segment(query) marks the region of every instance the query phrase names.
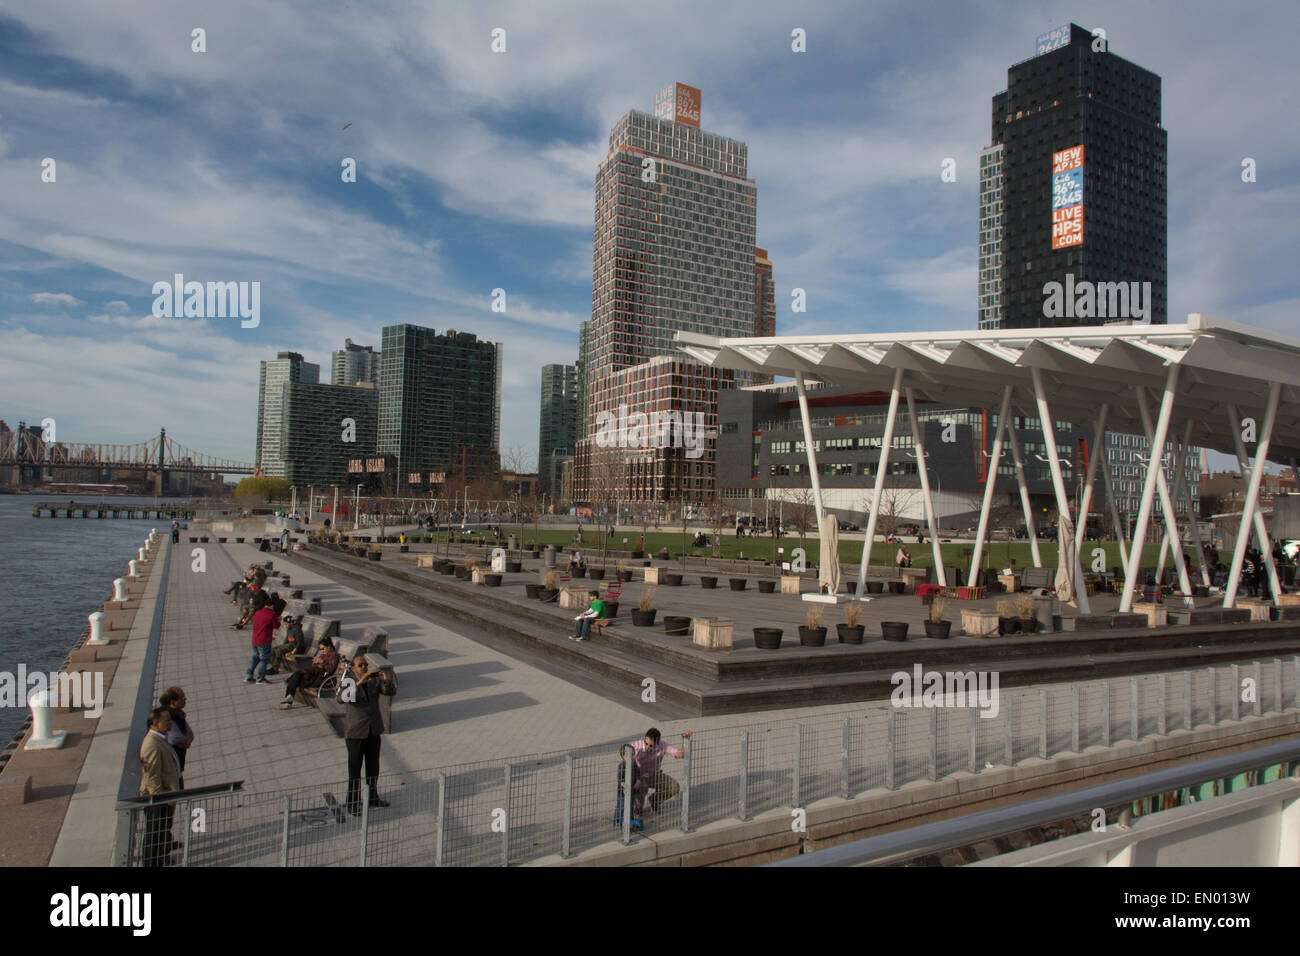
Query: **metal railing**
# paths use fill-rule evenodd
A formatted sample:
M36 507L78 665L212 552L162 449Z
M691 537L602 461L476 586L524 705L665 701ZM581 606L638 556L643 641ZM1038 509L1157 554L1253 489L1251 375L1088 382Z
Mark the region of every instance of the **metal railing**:
M347 806L347 782L339 779L290 790L218 794L184 801L177 817L191 832L173 837L185 845L184 865L506 865L572 856L595 847L730 820L746 821L766 812L832 799L849 800L873 790L894 790L917 781L937 781L959 771L972 773L1101 746L1298 708L1300 656L1090 682L998 691L984 712L974 706L895 706L886 700L839 713L696 730L682 745L682 758L665 757L662 768L680 787L681 792L632 824L632 813L619 813L620 797L620 741L569 750L381 776L377 788L388 807ZM143 807L118 805L131 841L119 861L139 866L145 858Z

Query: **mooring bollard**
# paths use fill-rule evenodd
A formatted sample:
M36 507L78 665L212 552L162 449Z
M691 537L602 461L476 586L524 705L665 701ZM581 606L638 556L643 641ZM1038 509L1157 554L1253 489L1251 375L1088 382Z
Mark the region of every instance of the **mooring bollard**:
M62 746L67 736L66 731L51 731L51 724L54 704L50 690L40 690L32 693L28 699L28 705L32 711L33 729L28 741L24 746L24 750L40 750L57 749Z
M113 600L123 604L127 603L128 599L126 591L126 581L121 578L113 580L115 591Z
M134 578L138 577L138 566L139 562L135 559L129 560L129 577Z
M103 638L102 632L106 616L102 611L96 611L88 616L90 627L90 636L87 643L90 645L105 645L110 642Z
M139 561L143 563L146 559L145 554L145 550L143 547L138 549L138 553L137 557Z

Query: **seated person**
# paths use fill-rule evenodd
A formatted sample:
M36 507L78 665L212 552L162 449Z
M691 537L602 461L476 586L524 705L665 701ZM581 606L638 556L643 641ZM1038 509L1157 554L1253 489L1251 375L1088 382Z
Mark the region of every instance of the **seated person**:
M585 641L589 639L590 626L593 620L603 618L606 610L604 603L600 599L598 590L590 590L589 595L591 602L588 610L575 617L575 624L573 633L569 638L578 641Z
M579 551L574 551L571 556L568 565L568 569L571 574L576 569L581 569L585 568L585 560Z
M292 707L294 697L301 686L315 687L338 670L340 659L334 645L333 639L327 636L322 638L319 651L308 670L296 672L287 680L285 694L279 706L284 710Z
M286 656L299 654L305 651L307 641L303 633L301 621L293 616L289 615L283 618L285 633L285 641L273 648L268 673L278 673L281 664Z

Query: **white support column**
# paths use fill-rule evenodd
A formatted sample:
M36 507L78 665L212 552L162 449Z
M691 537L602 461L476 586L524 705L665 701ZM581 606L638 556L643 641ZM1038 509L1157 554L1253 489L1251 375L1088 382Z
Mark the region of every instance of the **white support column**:
M1210 583L1210 575L1204 559L1204 542L1200 533L1198 520L1195 510L1195 503L1191 494L1191 482L1184 480L1183 491L1193 543L1196 549L1197 557L1197 564L1200 569L1201 583L1207 587ZM1184 454L1182 467L1185 474L1191 464L1190 440L1193 422L1189 420L1184 428L1183 444Z
M903 369L896 368L891 388L889 406L873 490L870 513L868 517L857 583L856 598L862 601L865 584L866 571L869 564L880 503L887 469L889 453L892 443L896 417L900 397Z
M1042 566L1035 527L1021 452L1014 427L1008 426L1007 431L1011 447L1016 470L1017 481L1025 520L1028 539L1031 547L1033 566L1038 567Z
M1274 594L1279 593L1275 567L1272 558L1272 544L1262 515L1257 508L1255 515L1254 526L1257 543L1264 555L1274 589ZM1238 461L1239 473L1244 480L1249 467L1249 458L1240 434L1240 415L1235 405L1230 403L1227 407L1230 425L1230 430L1233 435Z
M917 419L912 388L908 387L905 392L906 396L923 499L924 516L930 532L937 584L946 587L946 578L934 515L934 508L928 478L928 464L925 453L919 423Z
M1156 445L1151 441L1150 461L1157 464L1157 488L1165 524L1167 537L1173 546L1173 557L1185 603L1189 608L1193 605L1191 586L1181 545L1181 536L1178 532L1176 518L1164 471L1164 444L1160 444L1158 454ZM1137 388L1137 394L1139 409L1149 442L1152 437L1151 419L1145 389ZM1177 452L1173 457L1178 460Z
M1158 478L1162 474L1158 457L1155 453L1156 448L1163 452L1174 402L1179 368L1178 364L1170 364L1151 453L1148 459L1146 478L1128 563L1126 569L1125 583L1119 608L1119 613L1127 613L1131 611L1136 580L1140 573L1142 548L1148 527ZM1143 395L1139 388L1139 396Z
M1232 607L1235 603L1236 590L1239 585L1241 562L1244 557L1245 543L1249 538L1249 527L1253 526L1268 572L1276 604L1280 587L1271 553L1271 545L1265 524L1257 509L1258 489L1261 484L1280 392L1280 383L1273 383L1270 390L1263 431L1259 438L1254 459L1255 465L1251 467L1247 498L1248 512L1244 509L1225 599L1224 607ZM1235 405L1229 404L1227 409L1238 457L1239 469L1244 476L1247 466L1246 450L1240 434L1240 416Z
M815 505L818 529L820 535L820 526L824 511L820 484L804 381L803 371L796 371L795 379L800 411L806 453Z
M1090 456L1086 478L1079 510L1080 528L1076 534L1075 547L1076 561L1080 556L1093 495L1095 479L1098 469L1098 441L1101 440L1104 448L1103 439L1109 404L1104 402L1100 408L1093 431L1093 450Z
M1127 575L1128 561L1128 553L1125 541L1125 530L1122 524L1115 496L1109 458L1108 456L1102 461L1101 466L1104 480L1121 561L1121 570Z
M1043 387L1041 371L1038 367L1030 367L1042 434L1049 459L1049 464L1059 513L1068 517L1069 511L1068 497L1065 490L1056 440L1054 424ZM1072 547L1075 542L1058 540L1058 551L1072 558L1073 588L1081 613L1091 613L1077 551ZM1077 537L1082 533L1077 527L1075 533ZM1074 550L1074 554L1070 555L1070 550Z
M992 499L996 482L1002 449L1003 435L1009 410L1012 386L1006 385L1003 390L1003 394L993 446L992 454L988 461L988 468L972 562L967 585L971 587L976 586L979 566L984 545Z
M1184 441L1176 447L1173 455L1176 472L1173 495L1173 505L1175 516L1177 504L1182 500L1186 484L1187 448L1187 438L1190 434L1191 424L1190 419L1186 424L1184 430ZM1171 543L1180 553L1182 549L1181 535L1171 540L1170 536L1167 531L1162 537L1161 548L1157 565L1157 581L1163 574L1164 565Z

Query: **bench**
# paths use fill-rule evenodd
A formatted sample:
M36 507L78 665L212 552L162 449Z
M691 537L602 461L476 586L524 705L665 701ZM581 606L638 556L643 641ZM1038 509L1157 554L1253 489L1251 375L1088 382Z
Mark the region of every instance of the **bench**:
M1040 588L1055 589L1055 569L1044 567L1029 567L1024 569L1021 575L1020 585L1023 590L1031 590Z

